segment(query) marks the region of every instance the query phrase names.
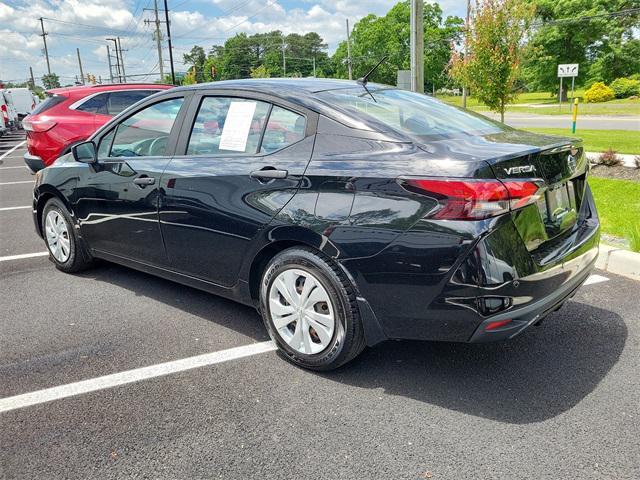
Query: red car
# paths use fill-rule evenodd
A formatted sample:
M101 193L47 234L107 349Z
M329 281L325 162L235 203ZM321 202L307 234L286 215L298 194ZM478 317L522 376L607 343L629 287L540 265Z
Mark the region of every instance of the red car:
M129 84L106 84L53 89L46 92L50 96L35 108L32 113L23 120L23 126L27 133L27 142L28 150L23 157L27 167L34 173L51 164L61 155L68 153L73 145L87 138L114 116L133 104L154 93L171 88L171 85L151 84Z

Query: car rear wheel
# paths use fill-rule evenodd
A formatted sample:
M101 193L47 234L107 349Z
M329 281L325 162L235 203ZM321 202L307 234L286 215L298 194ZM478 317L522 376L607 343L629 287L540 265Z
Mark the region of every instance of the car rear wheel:
M77 272L87 268L91 265L91 260L86 258L84 253L80 249L80 245L70 215L63 204L57 199L53 198L47 202L43 210L42 221L42 232L49 252L50 258L59 270L69 273Z
M288 249L275 256L266 268L261 282L260 297L260 306L263 319L271 337L285 357L296 365L315 370L329 370L339 367L359 354L365 346L362 326L356 301L355 289L345 274L331 259L310 249L297 247Z

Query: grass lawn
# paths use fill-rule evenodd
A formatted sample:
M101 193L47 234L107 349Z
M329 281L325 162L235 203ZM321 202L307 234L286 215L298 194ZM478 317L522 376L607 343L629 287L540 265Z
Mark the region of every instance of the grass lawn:
M623 238L628 236L630 229L640 225L640 183L624 180L590 177L589 181L599 214L603 233Z
M640 154L640 132L623 130L584 130L578 129L575 134L572 134L570 129L544 128L526 128L526 130L534 132L567 136L574 136L583 139L586 151L595 152L601 152L611 148L619 153Z
M558 107L557 98L553 97L547 92L528 92L520 94L514 101L514 105L507 106L507 112L520 113L532 113L546 115L558 115L562 114L567 115L571 114L570 106L564 102L561 108ZM576 90L575 95L580 98L579 115L611 115L615 114L632 115L640 115L640 99L631 100L627 99L618 99L607 102L599 103L583 103L582 98L583 90ZM435 97L451 104L458 106L462 106L462 96L457 96L442 95ZM470 109L481 112L489 109L480 103L476 98L469 97L467 104ZM526 106L517 104L531 104Z

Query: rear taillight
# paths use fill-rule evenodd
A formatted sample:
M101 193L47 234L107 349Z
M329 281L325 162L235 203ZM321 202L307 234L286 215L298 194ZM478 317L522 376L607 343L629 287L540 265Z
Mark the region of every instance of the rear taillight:
M484 179L480 180L470 179L420 179L406 178L400 180L402 186L411 192L431 197L439 203L426 215L430 218L445 220L474 220L487 218L499 215L514 209L521 208L537 201L539 186L533 181L512 181L502 182L498 180Z
M55 126L56 122L49 120L45 120L31 119L28 117L23 120L22 124L25 130L35 132L45 132L49 130Z
M3 118L6 120L4 121L8 121L8 119L7 106L3 104L3 105L0 106L2 112Z

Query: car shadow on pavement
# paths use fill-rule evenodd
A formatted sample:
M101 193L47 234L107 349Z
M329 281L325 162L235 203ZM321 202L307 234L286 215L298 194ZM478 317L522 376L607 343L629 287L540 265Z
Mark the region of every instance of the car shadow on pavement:
M182 285L178 283L122 266L101 261L97 266L78 275L98 281L109 283L131 291L137 295L149 298L234 331L257 341L264 341L269 339L261 319L255 309L197 289Z
M359 358L335 372L323 374L328 379L363 388L383 389L386 394L403 396L459 412L507 423L522 424L544 421L571 409L594 390L616 363L624 347L627 336L627 329L622 318L614 312L571 301L558 312L549 316L544 323L507 342L482 344L400 341L387 342L364 352Z

